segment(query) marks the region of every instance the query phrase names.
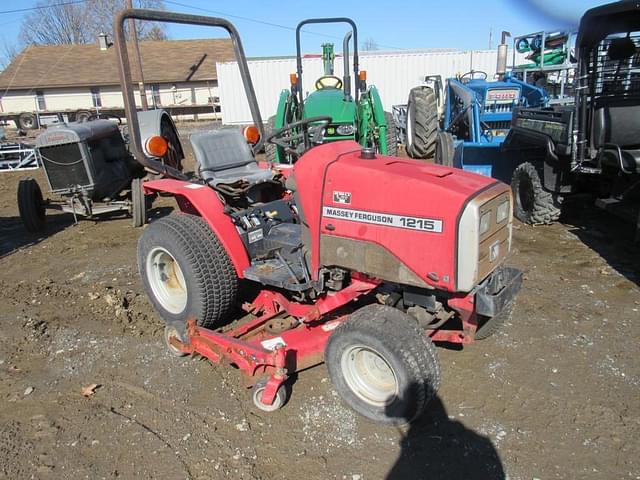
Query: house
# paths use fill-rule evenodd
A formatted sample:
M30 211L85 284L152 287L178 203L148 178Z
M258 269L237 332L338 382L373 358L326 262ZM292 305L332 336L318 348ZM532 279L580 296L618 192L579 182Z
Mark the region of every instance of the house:
M87 45L83 44L30 46L20 53L0 75L0 118L20 122L20 114L26 118L30 112L43 124L42 118L63 114L68 121L85 116L90 112L110 112L123 115L123 101L119 81L116 49L110 45L105 35L101 35L98 44ZM216 62L234 60L233 46L230 39L206 39L197 40L141 41L140 45L146 94L149 105L166 107L174 114L212 113L218 111L218 85ZM133 78L138 83L136 68L132 68ZM130 61L135 63L135 57L130 49ZM140 106L140 96L137 92L136 104Z

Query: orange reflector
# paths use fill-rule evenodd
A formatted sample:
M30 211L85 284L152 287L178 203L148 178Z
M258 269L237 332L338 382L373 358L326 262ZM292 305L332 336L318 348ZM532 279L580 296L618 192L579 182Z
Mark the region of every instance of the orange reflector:
M298 81L298 77L296 73L291 73L290 76L290 82L292 85L296 85Z
M255 125L251 125L246 127L243 129L243 135L247 142L251 144L257 144L260 139L260 133L256 126Z
M159 136L153 136L148 138L145 145L145 149L149 155L157 157L161 157L165 156L168 150L168 143L163 137Z
M362 69L359 73L359 80L364 81L366 81L367 77L367 72L363 70Z

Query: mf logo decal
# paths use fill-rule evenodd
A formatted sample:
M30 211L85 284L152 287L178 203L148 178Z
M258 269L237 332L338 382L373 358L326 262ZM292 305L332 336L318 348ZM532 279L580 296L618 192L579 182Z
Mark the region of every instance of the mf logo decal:
M334 203L345 204L347 205L351 204L351 200L352 194L349 192L333 191L333 201Z
M403 216L399 215L373 212L351 209L323 206L323 217L340 219L363 223L373 224L387 226L395 228L411 229L425 232L438 233L442 233L443 229L443 220L424 217Z

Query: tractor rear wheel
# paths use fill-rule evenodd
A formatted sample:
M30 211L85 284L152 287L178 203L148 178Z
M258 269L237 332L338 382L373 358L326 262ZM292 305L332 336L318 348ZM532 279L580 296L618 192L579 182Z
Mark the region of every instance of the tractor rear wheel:
M264 143L265 154L265 158L267 162L274 163L276 162L276 151L277 145L270 143ZM271 116L268 120L265 135L268 136L271 132L275 130L275 116Z
M448 132L439 131L436 136L435 153L435 163L441 165L449 167L453 167L454 149L454 142L452 134Z
M393 116L390 112L384 112L385 119L387 126L386 135L387 151L387 155L392 156L397 156L397 137L396 126L394 121Z
M352 313L347 320L335 329L326 346L325 361L333 385L345 402L358 413L376 422L392 425L403 425L415 420L423 413L428 403L436 394L440 381L440 368L434 345L410 316L392 307L374 304L366 306Z
M407 111L406 148L408 155L412 158L418 159L433 158L435 151L435 146L436 136L438 129L438 115L436 97L432 88L422 86L413 88L409 94Z
M195 318L197 325L207 328L215 326L229 314L234 307L238 286L238 281L235 270L227 253L216 236L201 217L187 214L179 214L165 217L150 224L143 232L138 243L138 266L145 289L153 305L168 325L174 325L182 335L187 321Z
M521 163L514 171L511 182L511 186L514 198L514 216L524 223L532 225L550 224L556 222L560 216L560 209L557 207L552 194L544 190L538 171L534 165L530 163Z
M32 178L28 178L19 181L17 197L19 213L22 220L27 231L31 233L41 233L45 230L46 224L46 212L45 203L42 196L41 190L36 180Z

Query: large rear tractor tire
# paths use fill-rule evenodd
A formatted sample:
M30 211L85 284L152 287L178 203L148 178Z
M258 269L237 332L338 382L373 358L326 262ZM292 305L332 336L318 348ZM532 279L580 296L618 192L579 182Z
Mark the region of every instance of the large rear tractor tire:
M386 135L387 151L387 155L392 156L397 156L398 146L397 141L397 137L396 126L394 121L393 116L390 112L384 112L385 119L387 126Z
M440 383L440 368L434 345L410 316L392 307L375 304L366 306L352 313L347 320L335 329L326 346L325 361L332 382L337 392L350 407L360 414L376 422L391 425L403 425L415 420L423 413L430 400L435 396Z
M432 88L422 86L413 88L409 94L407 111L406 146L407 153L411 158L420 159L433 158L435 153L435 148L436 136L438 129L438 115L436 97Z
M434 159L435 163L441 165L449 167L453 167L454 151L454 140L452 134L448 132L439 131L436 136L435 155Z
M207 328L215 327L230 313L234 306L238 287L237 275L227 253L216 236L201 217L187 214L179 214L165 217L150 224L143 232L138 243L138 266L145 289L153 305L168 325L174 325L182 335L187 320L195 318L197 325Z
M19 181L17 197L20 216L27 231L31 233L42 233L46 227L46 212L45 203L42 196L41 190L36 180L32 178L28 178Z
M555 222L559 219L561 211L556 205L552 194L544 190L538 171L534 165L530 163L522 163L514 171L511 182L511 186L514 198L514 216L524 223L532 225L551 224Z

